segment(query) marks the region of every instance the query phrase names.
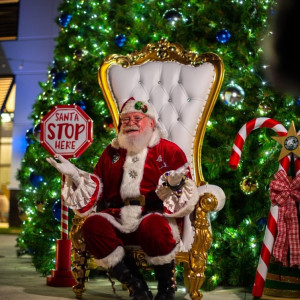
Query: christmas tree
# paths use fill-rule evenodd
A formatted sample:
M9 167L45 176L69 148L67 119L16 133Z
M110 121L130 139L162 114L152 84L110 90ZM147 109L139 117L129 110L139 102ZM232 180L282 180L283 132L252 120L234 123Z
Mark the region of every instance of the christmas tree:
M227 199L226 205L222 211L211 216L214 239L209 255L204 288L211 289L218 285L242 286L249 287L253 284L270 204L268 186L273 174L277 171L280 146L270 137L276 135L271 129L256 130L248 137L243 150L241 163L237 170L230 169L228 163L234 139L241 126L253 118L268 117L276 119L288 128L293 119L297 125L296 115L299 111L297 99L281 94L266 81L263 60L263 40L270 34L269 25L275 11L275 1L265 0L197 0L182 1L176 0L154 1L150 0L88 1L65 0L60 6L57 21L61 29L56 46L53 65L49 67L48 80L40 84L41 92L34 105L31 117L33 125L26 135L28 146L18 175L21 185L19 197L20 217L23 221L22 231L18 239L19 253L31 253L37 270L46 275L55 266L56 239L60 238L60 174L44 160L49 155L39 142L40 119L55 105L78 104L94 121L94 142L79 158L71 160L78 168L91 172L104 148L116 134L111 128L111 120L97 81L97 70L104 58L112 53L125 54L142 49L145 44L165 38L169 41L181 44L184 48L198 53L207 52L217 53L225 63L225 77L220 96L208 124L202 152L203 171L205 180L224 189ZM70 211L69 221L73 217Z

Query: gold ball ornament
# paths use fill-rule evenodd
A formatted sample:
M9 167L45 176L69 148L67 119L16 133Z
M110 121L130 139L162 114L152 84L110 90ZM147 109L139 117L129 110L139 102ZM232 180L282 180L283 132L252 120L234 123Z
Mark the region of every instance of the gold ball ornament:
M240 187L243 193L247 195L248 195L252 194L258 190L259 186L259 185L256 179L252 177L251 173L248 173L250 174L242 178L242 180L240 183Z
M39 212L44 212L45 204L45 202L43 201L37 201L36 203L36 207Z
M28 219L28 215L27 217L26 213L23 209L19 209L19 217L22 222L26 221Z
M262 101L259 105L259 111L261 115L265 115L269 114L272 110L272 109L271 105L266 102Z

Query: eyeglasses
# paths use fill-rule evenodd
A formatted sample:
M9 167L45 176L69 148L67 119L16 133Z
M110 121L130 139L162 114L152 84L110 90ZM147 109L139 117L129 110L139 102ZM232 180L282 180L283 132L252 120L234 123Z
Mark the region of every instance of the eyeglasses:
M140 123L146 116L143 117L135 116L131 118L129 117L125 117L120 119L121 123L124 124L129 124L130 122L131 121L135 123L136 124Z

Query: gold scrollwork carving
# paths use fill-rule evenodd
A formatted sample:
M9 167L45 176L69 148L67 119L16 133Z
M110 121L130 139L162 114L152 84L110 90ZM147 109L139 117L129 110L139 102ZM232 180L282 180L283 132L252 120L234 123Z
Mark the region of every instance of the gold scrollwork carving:
M180 44L176 43L171 43L165 39L161 39L156 43L150 43L145 46L141 51L136 51L130 54L124 55L113 54L109 56L104 60L104 64L116 63L126 68L130 67L134 65L139 65L144 63L148 61L176 61L183 64L187 64L197 66L205 62L210 61L220 61L220 57L213 53L205 53L201 55L191 51L186 51Z

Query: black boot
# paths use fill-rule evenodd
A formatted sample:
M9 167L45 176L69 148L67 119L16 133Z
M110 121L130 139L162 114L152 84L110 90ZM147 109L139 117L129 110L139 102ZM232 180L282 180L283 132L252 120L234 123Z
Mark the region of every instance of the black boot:
M158 281L158 292L154 299L155 300L174 300L175 292L176 288L175 283L176 285L175 278L175 267L174 262L172 262L167 264L154 266L154 270L156 278Z
M148 296L143 281L137 278L133 275L131 271L126 264L124 259L118 263L118 264L113 267L109 269L110 276L114 277L120 281L122 283L126 284L126 285L129 290L132 300L152 300Z
M126 253L124 259L125 264L128 266L131 272L134 277L141 281L143 287L147 295L149 300L153 300L153 296L151 291L148 286L136 263L135 259L130 254Z

